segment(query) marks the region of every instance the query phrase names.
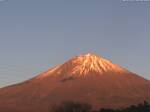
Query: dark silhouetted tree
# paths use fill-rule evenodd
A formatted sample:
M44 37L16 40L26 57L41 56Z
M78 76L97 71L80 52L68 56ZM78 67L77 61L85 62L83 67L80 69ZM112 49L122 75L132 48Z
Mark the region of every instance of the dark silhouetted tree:
M91 112L92 107L91 106L91 105L85 103L81 103L75 102L69 101L71 102L65 102L60 105L61 106L56 106L53 108L53 112Z
M136 106L137 105L131 105L131 106L124 109L119 110L119 109L114 110L116 109L100 109L100 111L98 112L150 112L150 104L149 106L148 102L144 101L144 102L142 105L141 103Z
M122 109L115 109L103 108L98 111L92 111L92 109L91 105L85 103L71 102L65 102L63 103L59 106L55 106L52 111L49 112L150 112L150 104L147 103L149 102L144 101L144 103L141 103L137 105L132 105L129 107Z

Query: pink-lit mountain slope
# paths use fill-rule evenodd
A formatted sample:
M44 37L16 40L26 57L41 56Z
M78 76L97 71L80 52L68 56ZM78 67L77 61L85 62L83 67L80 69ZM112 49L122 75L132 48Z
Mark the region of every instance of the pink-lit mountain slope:
M120 108L128 106L133 104L137 104L142 102L145 100L150 102L150 81L143 78L115 64L114 64L107 60L95 55L90 54L83 55L77 56L71 59L65 63L57 66L37 76L32 79L19 84L14 85L0 89L0 112L49 112L54 105L57 105L65 101L73 101L84 102L88 103L92 105L94 109L101 107L108 108L106 107L116 108Z

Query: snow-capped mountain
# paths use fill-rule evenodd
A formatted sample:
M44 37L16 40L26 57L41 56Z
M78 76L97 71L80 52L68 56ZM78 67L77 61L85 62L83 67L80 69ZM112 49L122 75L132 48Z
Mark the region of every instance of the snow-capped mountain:
M133 104L137 104L145 100L150 102L150 81L143 78L123 68L118 65L112 63L112 62L93 54L88 54L84 55L81 55L74 57L68 61L63 64L57 66L43 73L42 73L35 77L22 83L14 85L0 89L0 112L48 112L53 106L61 103L65 101L72 101L85 102L91 104L95 109L101 107L122 108Z

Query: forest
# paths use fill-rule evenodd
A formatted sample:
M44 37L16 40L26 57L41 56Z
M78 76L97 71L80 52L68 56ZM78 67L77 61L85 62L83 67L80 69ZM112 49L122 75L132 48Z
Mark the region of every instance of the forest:
M82 103L69 101L67 102L63 102L61 105L53 107L53 109L49 112L150 112L150 104L148 102L144 101L144 102L137 105L132 105L126 108L120 109L103 108L102 108L98 110L93 110L91 105L86 103Z

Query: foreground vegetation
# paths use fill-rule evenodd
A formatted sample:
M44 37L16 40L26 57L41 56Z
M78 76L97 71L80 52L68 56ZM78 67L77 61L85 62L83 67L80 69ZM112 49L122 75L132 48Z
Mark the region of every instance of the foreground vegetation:
M76 102L64 102L62 105L54 107L52 111L53 112L150 112L150 104L148 104L145 100L144 103L143 103L136 105L132 105L129 107L122 109L107 109L103 108L98 110L99 111L94 111L92 110L92 106L88 104Z

